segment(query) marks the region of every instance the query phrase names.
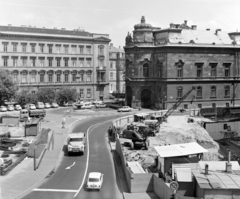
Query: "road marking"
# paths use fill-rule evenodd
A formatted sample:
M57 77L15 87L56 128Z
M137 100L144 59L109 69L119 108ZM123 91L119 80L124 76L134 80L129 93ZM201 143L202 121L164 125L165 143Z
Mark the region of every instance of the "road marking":
M75 161L74 163L66 168L67 169L69 169L75 165Z
M74 193L78 191L78 190L63 189L40 189L37 188L33 189L33 191L48 192L74 192Z

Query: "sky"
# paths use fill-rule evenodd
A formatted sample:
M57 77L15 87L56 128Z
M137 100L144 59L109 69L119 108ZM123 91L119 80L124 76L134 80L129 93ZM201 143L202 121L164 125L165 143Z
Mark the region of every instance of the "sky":
M168 28L170 23L180 24L187 20L188 25L197 25L197 30L204 30L208 28L214 31L217 29L228 32L240 31L240 0L0 0L0 25L6 25L19 26L23 25L49 28L52 29L55 27L70 30L81 28L88 32L93 33L109 34L113 46L122 48L125 44L125 38L128 32L132 33L136 24L140 23L141 17L145 16L146 22L155 27Z

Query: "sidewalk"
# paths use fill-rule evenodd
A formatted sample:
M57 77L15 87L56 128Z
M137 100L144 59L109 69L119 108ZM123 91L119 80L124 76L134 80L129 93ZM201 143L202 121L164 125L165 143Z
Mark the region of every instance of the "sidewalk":
M65 141L69 131L71 130L71 125L68 125L79 118L73 117L66 117L66 128L64 129L61 128L62 116L48 114L42 123L42 128L50 128L54 130L54 144L53 151L50 146L50 150L47 150L38 169L34 171L33 164L33 158L27 158L14 168L10 173L5 176L0 176L0 183L1 187L0 198L3 199L11 199L18 198L23 195L29 190L34 187L38 184L48 175L52 172L57 163L57 161L61 154L64 141ZM51 122L48 121L49 118L51 118Z

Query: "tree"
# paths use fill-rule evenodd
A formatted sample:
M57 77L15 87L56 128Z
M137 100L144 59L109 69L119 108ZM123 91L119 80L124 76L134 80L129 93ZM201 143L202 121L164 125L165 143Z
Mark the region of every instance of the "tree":
M34 93L29 93L29 91L23 90L19 92L16 95L15 101L19 103L18 104L22 106L29 103L32 104L36 104L38 100L37 95L33 94Z
M38 101L46 103L51 103L55 101L56 94L54 89L52 88L43 88L39 90L37 94Z
M57 92L57 95L56 100L59 105L64 105L64 103L71 101L75 101L77 98L77 94L75 89L65 88L61 89L61 90Z
M8 101L12 100L15 96L15 94L17 90L18 89L16 84L14 83L11 75L9 71L0 69L0 104L4 104L4 101Z

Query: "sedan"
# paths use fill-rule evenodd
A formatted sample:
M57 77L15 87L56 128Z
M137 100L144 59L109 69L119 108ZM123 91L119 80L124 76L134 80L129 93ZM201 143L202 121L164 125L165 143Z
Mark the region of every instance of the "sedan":
M94 108L94 105L90 103L86 103L82 105L81 108L82 109L90 109Z
M103 180L103 175L105 175L99 172L90 172L87 180L86 186L87 190L91 189L95 189L100 190L102 186Z
M49 103L45 103L44 107L47 108L51 108L50 104Z
M123 107L118 109L118 112L128 112L133 111L131 110L133 109L128 106L123 106Z
M15 105L15 110L22 110L22 107L19 105Z
M4 106L0 106L0 111L2 112L6 112L7 110L8 109Z
M52 103L51 106L53 108L58 108L60 106L56 103Z
M7 108L8 111L14 111L14 106L12 105L8 105Z
M95 106L97 108L106 108L108 106L106 104L102 103L96 103Z

